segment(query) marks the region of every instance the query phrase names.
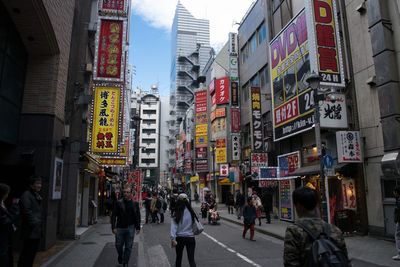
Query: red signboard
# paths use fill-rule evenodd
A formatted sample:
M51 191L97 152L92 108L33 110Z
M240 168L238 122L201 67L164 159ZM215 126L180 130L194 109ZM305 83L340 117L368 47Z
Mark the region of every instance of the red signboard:
M119 80L123 78L123 72L122 68L123 60L123 42L124 22L120 20L102 19L100 21L100 30L98 42L98 46L96 62L95 79L115 79Z
M216 79L215 83L216 97L216 104L225 104L229 103L229 92L230 88L229 83L229 78L227 77L223 77L225 78Z
M128 0L102 0L101 3L101 9L105 10L116 11L124 11L125 9L125 2Z
M207 147L196 147L196 158L207 158Z
M279 107L274 110L275 125L278 126L283 123L285 123L290 120L294 118L297 118L299 114L298 98L293 98L293 99L285 103Z
M240 117L240 109L238 108L231 108L231 132L234 133L240 133L240 124L241 126Z
M212 94L211 101L212 106L215 106L217 102L216 99L216 94L214 94L213 96Z
M207 91L205 90L201 90L203 91L197 91L195 94L195 107L196 113L208 112L207 111Z

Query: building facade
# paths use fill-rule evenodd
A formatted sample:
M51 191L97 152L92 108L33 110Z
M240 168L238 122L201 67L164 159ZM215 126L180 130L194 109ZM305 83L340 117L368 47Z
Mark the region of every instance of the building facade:
M176 142L175 138L178 133L179 125L185 115L187 110L194 100L194 89L199 86L198 78L208 59L210 50L209 24L208 20L197 19L179 2L178 2L172 27L172 49L170 79L170 112L171 116L170 119L171 139L169 143L171 144L170 149L171 151L169 160L172 168L171 171L173 174L175 163L175 154L172 154L172 150L175 148Z
M140 109L140 119L141 117L139 140L139 154L138 161L139 159L138 167L142 170L143 184L145 185L154 186L158 184L160 175L160 123L161 115L160 113L161 109L160 98L157 86L153 85L150 92L144 93L141 98Z

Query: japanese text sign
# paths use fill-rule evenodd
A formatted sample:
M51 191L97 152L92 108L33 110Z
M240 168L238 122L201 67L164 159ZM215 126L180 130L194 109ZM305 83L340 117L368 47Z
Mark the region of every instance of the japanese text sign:
M120 127L120 114L121 92L121 88L117 87L95 87L92 111L92 120L91 143L91 153L99 153L114 154L118 152L118 139Z
M335 101L325 100L320 102L319 106L320 110L320 126L324 128L348 128L347 115L347 110L345 96L344 94L330 94L334 97Z
M207 130L208 132L208 124L199 124L197 125L196 126L196 136L199 135L206 135L208 134Z
M126 21L100 18L99 29L96 38L96 52L95 57L94 80L114 81L119 82L124 80L124 56L126 29Z
M252 118L251 122L252 126L252 148L253 152L259 152L263 150L263 135L262 128L261 107L261 99L260 88L258 87L251 87L251 110Z
M301 166L300 155L300 151L295 151L297 152L288 153L283 155L279 155L278 158L278 165L280 172L280 176L284 177L289 175L292 173Z
M240 109L238 108L231 108L231 132L234 133L239 133L240 131L241 122L240 121Z
M235 81L231 81L231 105L234 106L239 106L239 97L238 82Z
M345 87L344 72L338 24L336 1L334 0L307 0L305 3L307 15L307 27L309 39L310 40L309 45L311 61L311 69L318 73L322 79L321 85L341 87Z
M338 155L338 163L353 162L362 162L362 154L360 136L360 131L337 131L336 136Z
M251 156L251 166L254 167L264 167L268 166L268 154L266 153L252 153Z
M230 85L228 76L223 78L217 79L215 81L216 98L215 100L217 105L221 104L225 104L229 103L229 95Z
M128 0L100 0L99 3L99 11L102 15L111 14L111 15L126 16L127 12Z
M239 161L240 159L241 152L240 139L240 135L238 134L232 134L232 161Z
M195 109L196 113L200 113L207 112L207 92L206 90L203 90L195 92Z
M310 89L305 81L310 72L310 58L308 48L308 41L306 15L304 8L294 17L270 43L270 59L271 57L270 71L272 86L273 122L273 128L274 140L277 141L305 131L313 127L314 122L313 115L313 100L313 91Z
M117 157L113 158L101 158L99 159L100 163L100 165L105 166L117 166L126 165L126 158L122 157Z
M220 167L220 177L223 176L225 177L228 176L229 172L229 165L227 164L221 164Z
M226 163L227 161L227 157L226 140L224 139L217 139L216 142L216 163Z

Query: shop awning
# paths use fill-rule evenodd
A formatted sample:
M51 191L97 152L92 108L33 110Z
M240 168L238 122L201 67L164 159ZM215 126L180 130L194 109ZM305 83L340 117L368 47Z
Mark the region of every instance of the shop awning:
M320 169L320 165L313 165L309 166L301 167L295 170L295 171L289 174L292 176L299 176L311 174L315 174L319 173Z

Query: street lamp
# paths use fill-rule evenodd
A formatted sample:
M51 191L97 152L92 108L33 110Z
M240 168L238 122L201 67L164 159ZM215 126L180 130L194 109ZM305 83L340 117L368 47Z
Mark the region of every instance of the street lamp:
M319 158L319 162L320 184L321 202L322 208L322 217L324 221L329 222L329 212L327 202L326 192L325 177L323 158L325 155L325 150L322 146L320 124L320 114L319 107L318 90L320 87L321 77L313 71L306 79L306 81L310 87L313 91L314 105L314 116L315 134L317 150L317 154Z
M215 188L214 186L215 196L215 201L218 202L217 191L217 182L215 172L215 140L210 140L211 149L212 153L212 162L213 176L214 182Z

